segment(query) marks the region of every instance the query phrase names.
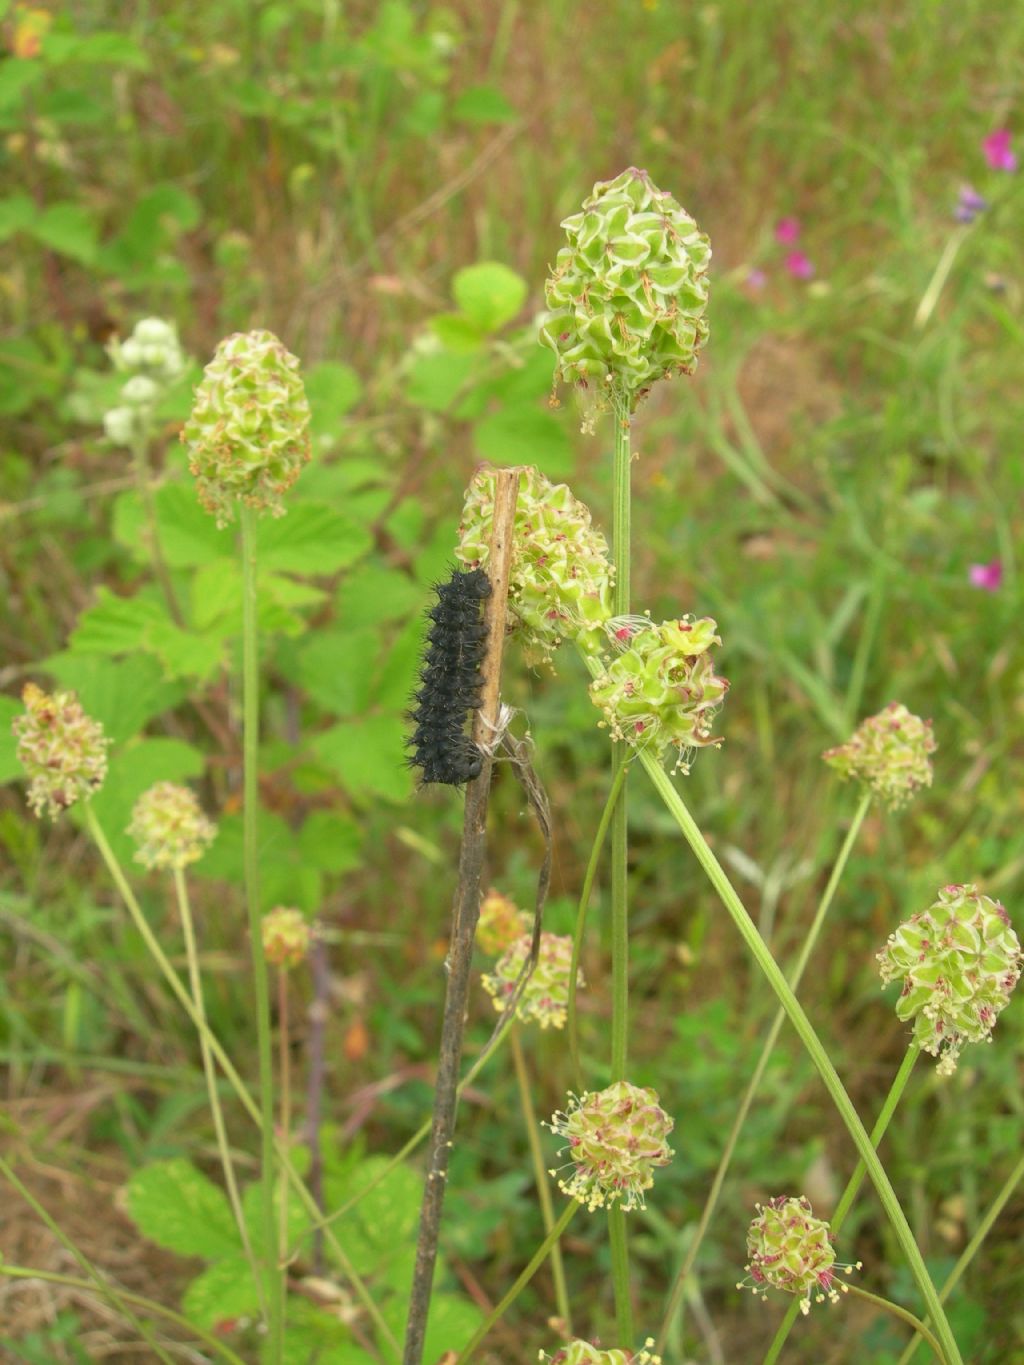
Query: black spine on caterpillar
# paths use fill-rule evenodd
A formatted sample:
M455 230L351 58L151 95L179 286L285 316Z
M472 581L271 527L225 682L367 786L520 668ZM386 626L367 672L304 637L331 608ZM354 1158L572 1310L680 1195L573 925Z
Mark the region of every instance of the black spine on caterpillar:
M436 584L437 601L427 614L431 623L412 708L407 715L414 728L407 742L409 766L420 769L422 783L440 783L459 786L480 775L484 756L465 730L469 714L481 704L481 670L486 644L486 630L481 618L481 604L492 592L486 573L480 568L465 572L455 569L448 581Z

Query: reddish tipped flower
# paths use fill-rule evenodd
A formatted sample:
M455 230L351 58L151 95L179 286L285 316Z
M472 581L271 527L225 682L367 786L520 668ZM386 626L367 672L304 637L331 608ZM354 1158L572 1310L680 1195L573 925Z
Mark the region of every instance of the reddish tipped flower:
M828 1223L814 1216L810 1202L804 1197L780 1197L769 1200L765 1205L757 1205L758 1214L751 1223L747 1236L748 1270L753 1284L742 1283L737 1287L747 1287L762 1298L767 1298L766 1287L770 1286L800 1296L800 1311L807 1315L812 1302L838 1301L839 1291L847 1288L834 1277L836 1268L851 1274L853 1267L837 1265Z
M88 800L101 786L107 771L107 751L110 741L104 735L102 725L85 714L74 692L44 693L35 683L27 683L22 694L27 712L13 721L11 729L18 740L17 755L30 780L28 802L37 817L45 812L53 819L80 800Z
M195 794L188 788L167 782L155 785L142 794L135 803L127 832L139 846L134 859L150 869L181 869L201 858L216 834L216 826L203 814Z
M660 1108L656 1091L619 1081L600 1092L589 1092L577 1097L571 1095L566 1111L555 1113L549 1126L553 1132L568 1140L572 1175L557 1182L565 1194L586 1205L589 1210L617 1205L624 1211L645 1207L644 1194L654 1183L653 1170L669 1164L674 1154L667 1141L675 1122Z
M308 953L312 937L312 927L299 909L278 907L264 916L262 922L262 944L265 958L268 963L286 969L300 965Z
M969 567L969 581L974 587L991 592L996 592L1001 588L1003 576L1003 569L1001 560L997 559L985 564L974 564Z
M822 758L845 779L856 779L892 810L904 804L922 787L930 786L932 781L931 755L937 747L929 720L922 720L899 702L891 702L881 713L864 720L847 743L824 752Z
M801 234L801 223L796 217L785 217L776 224L775 233L775 240L782 245L794 245L798 240Z

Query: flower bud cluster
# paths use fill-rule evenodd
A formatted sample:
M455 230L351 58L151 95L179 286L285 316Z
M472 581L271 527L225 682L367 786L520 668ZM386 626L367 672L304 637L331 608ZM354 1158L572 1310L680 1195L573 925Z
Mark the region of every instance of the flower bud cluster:
M476 940L482 951L491 956L499 956L509 948L525 933L529 931L531 923L530 916L517 908L510 898L491 887L484 897L481 903L476 932Z
M851 1274L854 1267L837 1265L828 1222L814 1217L809 1201L804 1197L780 1197L769 1200L765 1206L757 1205L758 1213L750 1225L747 1236L748 1271L754 1284L749 1286L754 1293L766 1298L765 1285L801 1296L800 1311L807 1315L812 1302L838 1301L840 1291L847 1287L835 1279L836 1268Z
M102 725L85 714L73 691L45 694L35 683L24 686L22 696L27 712L13 721L12 730L18 740L17 755L30 780L28 802L36 817L46 813L53 819L80 800L88 800L101 786L107 771L107 751L110 741L104 735Z
M846 779L852 778L861 782L891 810L906 804L919 788L932 785L932 769L930 757L937 747L930 720L924 720L910 712L901 703L892 702L881 712L865 720L845 744L826 751L822 757Z
M203 814L196 796L189 788L169 782L160 782L144 792L135 803L127 832L139 846L134 859L149 869L181 869L201 858L216 835L216 826Z
M542 1352L541 1359L548 1361L549 1365L661 1365L661 1357L650 1352L654 1344L654 1338L648 1338L643 1349L638 1352L621 1349L602 1349L578 1338L567 1346L559 1349L553 1356L545 1356Z
M554 1114L549 1126L553 1132L568 1140L572 1175L558 1180L559 1189L591 1210L618 1205L624 1211L645 1207L644 1192L653 1186L653 1170L668 1164L674 1155L667 1141L675 1122L660 1108L656 1091L620 1081L599 1092L588 1092L578 1097L570 1095L567 1109Z
M527 643L548 659L565 638L595 649L601 638L599 627L610 617L613 571L604 535L592 526L590 510L563 484L553 484L532 466L522 471L515 518L508 602L509 629L521 629ZM485 465L476 472L468 487L459 530L458 558L468 566L487 569L494 508L495 470Z
M938 1074L951 1075L965 1043L989 1040L998 1015L1004 1009L1022 971L1021 945L1003 905L978 892L976 885L949 885L938 892L938 900L928 909L912 916L893 933L877 957L883 984L899 979L904 984L895 1009L900 1020L914 1020L914 1041L925 1051L940 1058Z
M233 334L220 343L197 388L192 412L181 433L189 451L189 468L197 480L200 501L222 527L233 520L237 501L275 516L284 515L283 496L299 476L302 466L310 460L310 411L297 360L269 330Z
M612 401L623 401L630 412L654 381L678 373L692 373L707 335L708 270L711 254L709 240L671 194L658 189L645 171L631 167L613 180L598 183L580 211L562 222L568 243L559 250L554 270L545 287L549 313L541 328L541 341L556 352L558 377L583 386L596 383L598 402L605 389Z
M307 956L313 936L312 926L300 910L293 908L277 907L263 917L261 927L263 953L267 962L286 970L301 964Z
M166 391L181 378L186 368L186 360L173 324L158 318L148 318L140 321L126 340L115 339L108 345L108 352L116 369L128 376L121 390L119 403L104 415L104 429L109 439L119 446L130 446L137 440L144 439L150 427L156 407Z
M516 1018L525 1024L536 1020L542 1029L563 1027L567 1017L573 944L572 937L543 932L540 937L538 959L519 996L515 1009ZM504 951L491 973L483 974L482 981L484 988L493 999L495 1010L502 1012L514 994L521 973L530 955L533 935L526 933ZM577 986L583 986L582 972L577 972Z
M722 742L711 735L711 726L730 684L715 673L710 648L721 643L714 620L686 617L657 625L633 620L612 633L623 650L590 685L591 700L603 713L614 740L623 740L638 748L650 748L660 757L673 750L677 758L673 771L688 772L695 750Z

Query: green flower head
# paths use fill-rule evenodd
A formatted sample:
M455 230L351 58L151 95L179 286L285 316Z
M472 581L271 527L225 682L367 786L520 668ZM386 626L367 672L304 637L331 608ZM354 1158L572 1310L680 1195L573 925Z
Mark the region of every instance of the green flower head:
M648 1338L643 1349L638 1352L618 1348L610 1349L603 1349L581 1339L575 1339L567 1346L559 1349L553 1356L541 1356L550 1365L661 1365L661 1357L651 1353L654 1342L654 1338Z
M578 1097L570 1095L566 1111L555 1113L549 1126L553 1132L568 1140L571 1174L557 1182L565 1194L586 1205L589 1210L617 1205L626 1211L645 1207L644 1193L654 1185L654 1169L668 1165L674 1154L667 1141L675 1122L660 1108L656 1091L620 1081L599 1092L588 1092Z
M748 1270L752 1283L737 1286L751 1288L755 1294L765 1298L767 1285L801 1297L800 1312L808 1314L812 1302L838 1301L840 1291L847 1287L835 1278L837 1268L851 1274L854 1267L837 1264L828 1223L814 1216L809 1201L804 1197L780 1197L769 1199L767 1205L756 1205L758 1213L750 1225L747 1236Z
M845 744L826 751L821 757L845 779L856 779L891 810L907 803L920 788L930 786L932 781L931 755L937 747L930 720L923 720L898 702L891 702L883 711L865 720Z
M182 869L202 857L216 834L216 826L203 814L196 796L189 788L169 782L163 782L155 785L142 794L135 803L127 832L139 846L134 859L150 869Z
M182 431L182 439L189 448L189 468L197 480L200 501L222 527L233 519L237 501L279 517L284 514L283 497L311 457L309 428L310 411L297 360L270 331L259 330L231 335L219 344L197 388L192 412Z
M658 189L645 171L631 167L613 180L598 183L580 211L562 222L568 243L560 249L545 291L549 313L542 324L541 342L555 350L558 376L567 382L596 388L599 402L603 391L631 412L654 381L679 373L692 374L707 333L709 242L691 217L669 193Z
M44 693L35 683L27 683L22 694L26 712L13 720L12 729L18 741L17 756L30 780L28 804L38 818L45 812L53 819L79 801L90 799L101 786L107 771L107 751L110 741L104 734L102 725L86 715L74 692Z
M900 1020L914 1020L914 1041L925 1051L939 1058L938 1074L951 1075L965 1043L989 1040L998 1015L1005 1008L1022 971L1021 945L1003 905L978 892L976 885L953 885L940 889L937 902L900 925L877 955L883 984L900 979L904 985L895 1009Z
M516 1018L525 1023L536 1021L542 1029L563 1027L567 1016L573 942L571 937L545 932L540 935L538 959L524 987L516 1005ZM483 974L482 981L484 988L493 998L495 1009L502 1012L514 994L522 970L529 957L533 936L526 932L504 951L491 973ZM583 986L582 974L577 972L577 985Z

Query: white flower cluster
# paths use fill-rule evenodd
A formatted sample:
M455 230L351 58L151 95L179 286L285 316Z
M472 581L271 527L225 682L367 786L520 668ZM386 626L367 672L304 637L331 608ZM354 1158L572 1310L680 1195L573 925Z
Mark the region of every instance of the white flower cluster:
M130 447L147 433L156 407L166 390L181 378L186 369L186 360L173 324L158 318L148 318L140 321L126 340L116 339L107 347L115 368L129 376L121 390L119 403L105 414L103 421L106 434L111 441L120 446Z

